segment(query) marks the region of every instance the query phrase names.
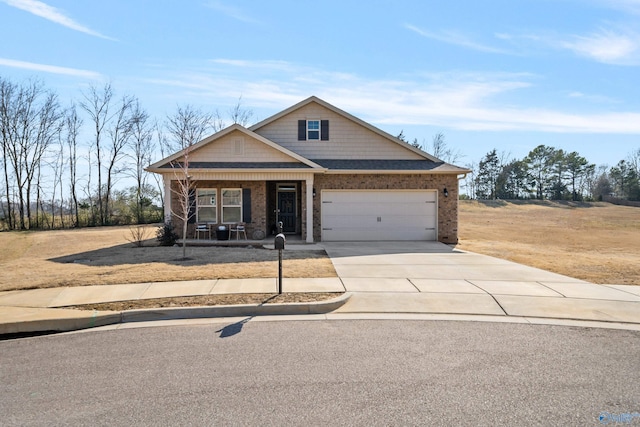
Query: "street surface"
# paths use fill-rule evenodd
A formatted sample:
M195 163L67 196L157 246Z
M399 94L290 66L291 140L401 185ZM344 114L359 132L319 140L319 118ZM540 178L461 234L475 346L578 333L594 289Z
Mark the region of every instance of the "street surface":
M604 412L615 415L640 412L640 333L629 331L518 324L441 321L358 320L300 321L252 322L95 331L0 341L0 425L28 425L469 425L602 425L597 418ZM638 416L628 424L640 425Z

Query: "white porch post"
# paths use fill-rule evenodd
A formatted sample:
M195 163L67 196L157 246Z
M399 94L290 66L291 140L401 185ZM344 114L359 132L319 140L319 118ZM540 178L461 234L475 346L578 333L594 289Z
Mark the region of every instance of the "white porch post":
M171 179L169 175L163 175L164 189L164 218L165 222L172 219L171 218Z
M306 243L314 243L313 236L313 190L314 178L313 173L306 181Z

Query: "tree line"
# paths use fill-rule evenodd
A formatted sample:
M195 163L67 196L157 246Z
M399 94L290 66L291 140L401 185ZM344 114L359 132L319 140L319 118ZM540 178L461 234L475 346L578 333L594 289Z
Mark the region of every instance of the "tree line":
M569 152L544 145L539 145L528 153L523 159L514 159L494 149L487 153L479 162L467 165L472 171L465 180L466 193L463 197L482 199L523 199L589 201L603 200L606 195L628 200L640 200L640 148L630 153L626 159L620 160L613 168L605 165L597 166L575 151Z
M79 100L63 106L56 92L46 88L41 81L33 80L17 83L0 76L0 142L2 150L0 188L0 230L47 229L158 222L163 220L163 192L162 183L157 175L148 173L143 169L154 161L182 148L186 130L178 127L186 118L203 124L200 136L220 130L228 125L217 110L211 113L186 105L177 107L175 113L168 115L161 121L152 118L134 95L117 96L110 83L101 87L91 86L82 92ZM241 100L227 113L232 122L246 125L253 113L241 107Z
M472 199L539 199L583 201L598 201L607 196L634 201L640 200L640 148L630 153L613 167L605 165L597 166L575 151L569 152L544 145L539 145L528 153L523 159L514 159L504 152L500 153L495 148L490 151L478 162L472 162L465 165L471 172L466 176L462 186L461 198ZM464 156L460 150L449 147L444 134L440 132L435 134L430 142L423 140L421 144L415 137L412 142L401 131L397 138L427 152L448 163L457 164Z

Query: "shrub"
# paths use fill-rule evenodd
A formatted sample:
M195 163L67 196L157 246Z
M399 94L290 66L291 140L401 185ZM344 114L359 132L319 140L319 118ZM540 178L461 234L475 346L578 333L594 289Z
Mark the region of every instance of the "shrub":
M129 226L129 235L124 237L136 247L143 247L144 242L147 238L147 227L139 225L137 226Z
M160 227L159 227L156 233L157 240L158 240L161 246L171 246L175 245L178 238L178 235L175 233L173 224L170 222L166 222Z

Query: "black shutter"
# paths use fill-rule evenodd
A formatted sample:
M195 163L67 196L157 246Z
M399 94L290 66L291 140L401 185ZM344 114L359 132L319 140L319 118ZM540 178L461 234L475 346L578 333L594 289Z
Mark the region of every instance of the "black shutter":
M251 189L246 189L242 189L242 222L251 223Z
M190 189L189 192L189 210L187 223L192 224L196 222L196 190L194 189Z
M326 141L330 140L329 139L329 120L321 120L321 140Z
M298 139L299 141L303 141L307 139L306 136L306 120L298 120Z

